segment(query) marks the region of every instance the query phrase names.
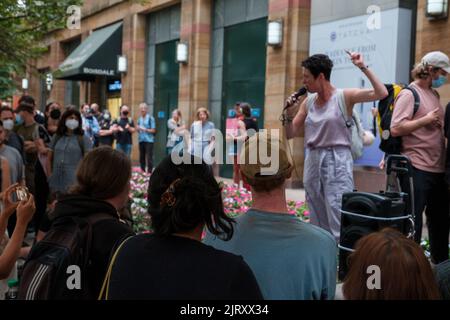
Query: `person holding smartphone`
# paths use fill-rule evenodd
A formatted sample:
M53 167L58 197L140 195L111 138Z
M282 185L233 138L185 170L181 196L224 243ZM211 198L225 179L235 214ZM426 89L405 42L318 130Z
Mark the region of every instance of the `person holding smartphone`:
M13 270L16 261L19 256L22 245L27 228L28 223L30 222L36 209L33 195L28 193L26 197L22 200L17 202L13 201L13 196L19 186L17 183L9 187L3 194L2 200L3 204L3 208L0 214L0 235L4 236L7 226L8 220L13 213L16 212L17 220L13 233L10 239L6 237L1 237L0 246L0 279L6 279Z

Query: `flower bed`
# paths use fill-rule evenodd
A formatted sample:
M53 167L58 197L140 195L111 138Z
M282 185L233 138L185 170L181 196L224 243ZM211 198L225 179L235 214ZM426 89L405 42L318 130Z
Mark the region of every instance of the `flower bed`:
M150 174L141 171L140 168L133 168L132 177L130 184L131 187L129 196L131 200L131 211L133 218L134 223L133 228L136 233L140 233L149 232L151 229L151 220L149 215L147 212L148 204L147 199L148 181L149 183Z
M147 193L150 174L144 173L138 168L134 168L132 174L130 195L131 201L131 210L134 222L134 231L137 233L151 232L151 219L147 212L148 203L147 200ZM252 206L252 197L250 192L244 188L240 188L236 185L223 184L222 192L223 196L224 210L226 214L232 217L236 217L245 213ZM309 212L306 204L302 201L298 201L288 200L287 203L289 213L295 215L303 221L309 222Z
M147 196L148 185L150 174L144 173L138 168L133 168L130 194L131 202L131 207L134 223L134 231L137 233L144 233L151 232L151 220L147 210L148 205ZM252 206L252 197L250 192L244 188L240 188L236 185L223 184L222 192L223 196L224 210L226 214L232 217L236 217L245 213ZM309 213L308 208L305 202L301 201L288 200L287 203L289 213L295 215L302 221L309 222ZM426 239L420 243L428 258L429 256L429 241Z

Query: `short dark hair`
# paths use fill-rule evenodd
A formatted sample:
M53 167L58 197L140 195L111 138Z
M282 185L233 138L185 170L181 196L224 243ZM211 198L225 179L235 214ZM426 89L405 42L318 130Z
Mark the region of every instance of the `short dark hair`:
M124 191L131 178L131 161L125 153L115 150L108 146L100 146L87 153L82 160L79 165L76 172L76 182L69 192L72 194L85 195L96 199L103 200L112 198Z
M251 108L249 103L244 102L240 104L240 106L242 113L245 117L251 117Z
M35 113L34 112L34 105L31 104L27 102L23 101L17 106L16 112L20 112L22 111L27 112L31 114Z
M35 101L33 97L28 95L25 95L21 96L21 97L18 102L20 105L23 102L27 103L33 106L34 108L35 104Z
M74 134L76 135L80 135L80 136L84 135L84 131L82 128L82 120L81 115L79 111L75 109L68 109L62 114L61 118L58 123L58 128L57 126L56 134L59 136L64 136L67 132L68 130L65 124L67 118L73 115L77 116L76 117L79 122L79 126L74 130Z
M169 155L159 164L151 176L148 191L149 213L152 219L152 227L157 235L166 236L181 232L191 231L200 225L205 224L210 232L227 240L231 239L233 232L233 226L234 220L225 214L222 199L221 189L215 179L211 169L208 165L191 156L191 164L184 163L176 165L172 161ZM166 200L167 196L172 199L173 203L169 204Z
M47 104L45 107L44 113L45 112L47 113L52 105L55 105L53 104L60 106L60 104L58 102L52 101L48 103Z
M333 67L333 63L329 57L327 56L329 55L321 54L316 54L311 56L302 62L302 67L309 70L314 77L315 78L316 78L321 74L319 73L323 73L326 80L330 82L331 72Z
M0 108L0 114L3 112L9 112L13 113L14 112L12 108L7 106L4 106Z

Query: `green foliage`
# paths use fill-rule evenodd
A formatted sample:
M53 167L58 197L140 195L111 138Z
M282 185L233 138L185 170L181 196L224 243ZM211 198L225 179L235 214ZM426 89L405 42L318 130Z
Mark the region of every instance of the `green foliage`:
M22 76L30 60L38 57L48 50L43 43L46 35L51 31L65 27L70 13L67 12L68 7L72 5L82 6L82 0L47 0L43 1L29 0L1 0L0 6L0 98L11 95L17 86L13 79L13 75Z

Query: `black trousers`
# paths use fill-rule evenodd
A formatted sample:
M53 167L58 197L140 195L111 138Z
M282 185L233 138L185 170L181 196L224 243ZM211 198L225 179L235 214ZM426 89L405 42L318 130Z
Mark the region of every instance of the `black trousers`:
M147 172L151 172L153 168L153 143L147 142L139 142L140 167L144 172L147 164Z
M412 177L413 177L415 216L415 241L419 244L421 240L423 223L422 218L425 209L426 220L429 236L431 256L433 263L439 263L449 259L449 242L450 220L449 208L448 189L444 177L444 173L436 173L428 172L413 168ZM401 185L404 192L410 193L409 180L404 175L401 180ZM410 202L407 206L408 213L410 211Z

